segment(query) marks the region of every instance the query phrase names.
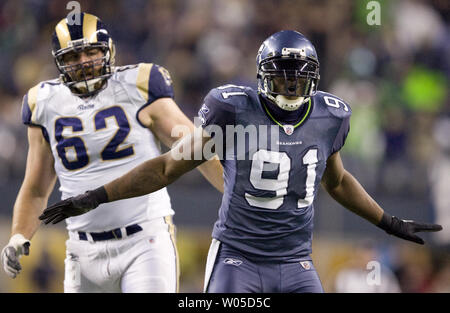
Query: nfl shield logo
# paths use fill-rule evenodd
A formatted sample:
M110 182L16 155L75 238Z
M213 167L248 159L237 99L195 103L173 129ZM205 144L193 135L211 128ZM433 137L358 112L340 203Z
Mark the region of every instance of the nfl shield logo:
M309 270L311 267L311 265L309 261L301 261L300 263L302 267L306 270Z
M284 125L283 127L285 132L287 135L291 135L293 133L294 127L291 125Z

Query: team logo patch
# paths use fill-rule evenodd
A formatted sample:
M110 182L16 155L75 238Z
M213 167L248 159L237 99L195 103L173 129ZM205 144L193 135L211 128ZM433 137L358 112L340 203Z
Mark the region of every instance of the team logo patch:
M301 261L300 263L302 267L306 270L307 270L311 269L311 265L310 261Z
M167 86L173 85L172 84L172 80L170 75L168 71L163 67L159 66L158 69L161 74L162 75Z
M238 259L228 258L227 258L222 262L229 265L240 266L242 263L242 261Z

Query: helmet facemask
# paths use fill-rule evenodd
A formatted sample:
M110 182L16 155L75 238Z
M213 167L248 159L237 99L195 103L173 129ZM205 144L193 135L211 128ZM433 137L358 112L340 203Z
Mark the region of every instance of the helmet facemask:
M260 63L258 71L258 90L270 100L283 109L289 111L297 110L302 104L308 101L310 96L316 94L319 77L318 70L318 64L313 61L293 57L285 58L277 57L264 60Z
M89 43L84 38L82 39L71 42L69 48L61 49L54 54L56 64L61 74L61 78L65 85L69 87L74 94L82 97L91 96L103 89L106 85L106 81L112 75L111 66L111 52L109 47L105 42ZM64 60L69 53L79 53L83 51L87 53L94 48L100 49L104 56L84 62L72 64L67 64Z

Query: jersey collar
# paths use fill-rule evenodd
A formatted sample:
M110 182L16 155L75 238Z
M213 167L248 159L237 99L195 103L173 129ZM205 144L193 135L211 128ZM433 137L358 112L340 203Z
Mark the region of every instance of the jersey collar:
M263 107L265 112L271 120L283 129L287 135L291 135L294 131L294 130L305 122L307 118L311 113L312 109L312 103L311 96L309 99L307 103L303 105L302 106L300 115L297 119L297 121L293 124L294 125L285 123L282 121L277 120L270 111L267 106L264 98L262 96L261 103Z

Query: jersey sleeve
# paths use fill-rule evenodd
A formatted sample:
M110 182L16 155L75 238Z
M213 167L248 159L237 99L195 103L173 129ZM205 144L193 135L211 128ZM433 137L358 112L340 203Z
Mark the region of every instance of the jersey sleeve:
M37 126L41 128L43 136L47 142L50 142L48 133L45 126L45 112L43 106L43 102L45 102L45 97L48 92L48 85L40 83L32 88L27 92L23 98L22 103L22 114L21 112L22 123L28 126Z
M31 126L43 126L42 115L42 111L38 104L38 94L40 87L40 83L32 88L27 92L23 98L22 105L22 120L23 124Z
M332 154L340 150L341 150L345 143L347 137L350 130L350 118L351 114L349 114L343 118L341 124L341 125L335 139L332 147L331 154Z
M331 94L327 94L324 98L326 103L329 110L335 118L338 118L340 122L340 126L333 143L331 154L341 150L344 145L350 130L350 120L352 112L350 105L342 99Z
M204 102L198 113L203 129L213 136L214 129L218 127L222 130L223 134L227 133L226 132L226 125L235 125L235 106L231 103L229 101L225 101L225 99L221 99L221 92L217 89L212 89L207 95L204 100Z
M160 98L174 98L174 94L172 80L170 75L168 71L163 67L156 64L150 63L142 63L138 65L136 81L136 86L141 96L144 100L146 105L150 104L156 100Z

